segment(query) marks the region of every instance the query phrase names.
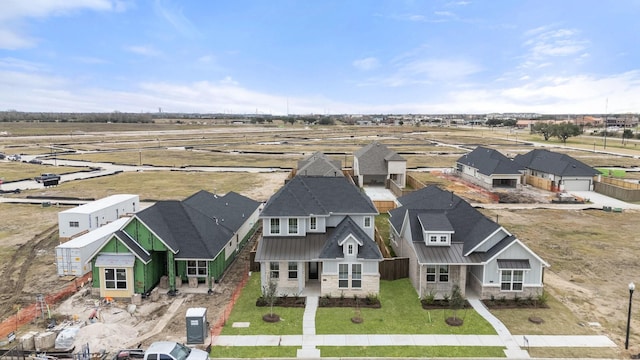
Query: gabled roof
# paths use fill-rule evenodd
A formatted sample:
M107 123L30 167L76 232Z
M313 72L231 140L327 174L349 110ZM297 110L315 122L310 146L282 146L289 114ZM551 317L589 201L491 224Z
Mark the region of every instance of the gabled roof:
M420 223L423 231L431 231L452 232L454 231L453 227L449 221L445 213L434 213L426 212L417 215L418 220Z
M527 153L517 155L514 159L515 162L529 169L560 176L581 176L588 177L597 175L599 172L593 168L565 154L552 152L545 149L534 149Z
M358 160L358 165L360 174L367 175L384 175L388 174L387 161L407 161L403 157L379 142L373 142L356 151L354 155Z
M478 146L471 152L460 157L456 162L476 169L481 173L488 176L493 175L520 175L522 171L525 167L513 161L498 151L480 146Z
M254 200L234 192L229 192L223 196L216 195L206 191L202 190L183 200L183 203L198 210L212 219L216 219L232 231L237 232L246 221L260 206L260 202Z
M125 232L121 230L117 230L113 235L123 243L136 257L146 264L151 260L150 254L143 248L132 238Z
M347 216L339 223L333 231L329 234L321 252L318 258L325 259L339 259L344 258L343 248L340 244L343 240L349 236L353 236L357 242L362 243L362 245L358 246L358 252L357 257L360 259L376 259L381 260L383 257L377 245L354 221L351 217Z
M344 176L344 175L341 169L342 165L340 160L333 160L321 152L316 152L305 159L298 161L297 175L312 176Z
M200 191L184 201L160 201L134 215L151 230L170 250L176 254L176 259L213 259L224 247L234 234L257 208L260 204L237 193L229 193L222 198L205 191Z
M295 176L271 197L261 212L261 217L300 216L328 216L333 213L338 214L366 214L375 215L379 213L367 195L358 188L346 177L297 176Z
M408 219L412 238L415 246L419 248L420 244L424 244L423 232L419 217L445 216L453 230L451 243L462 243L462 254L467 254L494 233L502 227L490 220L469 204L451 192L443 190L436 186L428 186L428 187L415 191L398 199L402 206L390 211L392 226L397 233L401 233L404 217Z

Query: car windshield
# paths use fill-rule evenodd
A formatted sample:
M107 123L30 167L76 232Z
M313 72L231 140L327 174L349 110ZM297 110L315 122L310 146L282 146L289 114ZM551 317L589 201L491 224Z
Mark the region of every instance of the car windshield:
M177 360L185 360L188 356L191 350L191 349L181 344L176 344L176 345L172 351L170 352L171 356Z

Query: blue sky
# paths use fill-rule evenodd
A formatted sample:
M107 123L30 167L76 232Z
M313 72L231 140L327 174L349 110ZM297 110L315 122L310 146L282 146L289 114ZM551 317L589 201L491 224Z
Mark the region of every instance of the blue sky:
M601 113L640 112L640 0L489 1L313 0L2 0L0 15L0 110L71 112L171 112L297 114L484 113L492 112Z

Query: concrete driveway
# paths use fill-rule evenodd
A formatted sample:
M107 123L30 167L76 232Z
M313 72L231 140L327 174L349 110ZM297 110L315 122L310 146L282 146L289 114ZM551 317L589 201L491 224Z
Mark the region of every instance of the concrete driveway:
M596 192L590 191L570 191L570 194L577 196L584 199L588 199L592 203L597 206L608 206L613 208L630 209L640 209L640 205L628 203Z

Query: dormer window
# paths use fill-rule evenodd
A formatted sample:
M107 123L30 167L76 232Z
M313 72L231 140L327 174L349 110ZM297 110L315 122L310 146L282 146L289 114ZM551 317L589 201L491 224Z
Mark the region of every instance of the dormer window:
M446 243L447 241L447 236L443 236L445 235L441 236L440 237L440 242L442 243Z
M348 255L353 255L353 244L349 244L348 247L348 252L347 250Z
M436 243L437 241L437 236L433 235L429 237L429 241L432 243Z

